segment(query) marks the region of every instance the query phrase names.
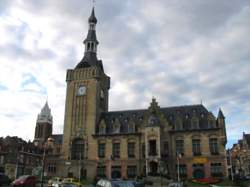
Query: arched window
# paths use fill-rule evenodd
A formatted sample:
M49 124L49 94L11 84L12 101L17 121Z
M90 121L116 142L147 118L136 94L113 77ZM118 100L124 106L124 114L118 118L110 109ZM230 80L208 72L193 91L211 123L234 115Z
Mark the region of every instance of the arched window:
M73 140L72 144L71 155L71 159L74 160L82 160L84 157L84 140L79 138L80 139L77 139Z
M91 50L90 49L90 43L88 41L87 46L87 51Z

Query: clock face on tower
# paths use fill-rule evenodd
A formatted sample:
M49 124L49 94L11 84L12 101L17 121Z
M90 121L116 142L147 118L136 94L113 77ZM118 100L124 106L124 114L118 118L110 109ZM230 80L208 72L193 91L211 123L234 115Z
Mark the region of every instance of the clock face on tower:
M84 86L80 86L77 91L77 95L80 96L87 94L86 93L86 87Z

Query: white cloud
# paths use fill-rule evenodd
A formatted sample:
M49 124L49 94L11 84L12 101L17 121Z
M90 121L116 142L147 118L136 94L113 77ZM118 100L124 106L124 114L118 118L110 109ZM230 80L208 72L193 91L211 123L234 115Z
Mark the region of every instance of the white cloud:
M234 139L240 138L241 131L250 132L249 124L250 98L250 70L249 59L250 43L248 35L250 30L249 18L250 14L250 5L244 1L232 1L229 5L227 1L217 1L201 2L193 0L188 2L164 1L125 1L121 3L107 1L97 2L96 13L98 19L97 36L100 43L98 50L98 57L102 59L105 71L111 76L110 105L110 110L118 110L148 107L151 98L155 96L161 106L192 104L198 104L202 98L204 104L217 115L218 108L222 107L227 118L227 122L229 138ZM8 88L0 91L0 121L1 129L0 136L17 135L27 139L33 139L36 117L48 96L49 102L54 118L54 129L56 133L62 132L64 113L66 84L65 80L66 69L73 68L82 57L84 48L82 42L87 33L87 20L91 9L90 5L77 0L71 2L58 0L59 1L19 1L14 4L0 4L3 12L0 16L0 70L0 84ZM238 128L239 134L232 130ZM23 85L28 78L29 82Z

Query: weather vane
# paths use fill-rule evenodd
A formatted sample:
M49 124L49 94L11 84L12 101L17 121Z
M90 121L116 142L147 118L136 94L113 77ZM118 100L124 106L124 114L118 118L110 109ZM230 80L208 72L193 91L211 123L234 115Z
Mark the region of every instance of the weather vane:
M93 6L94 8L96 1L95 0L92 0Z

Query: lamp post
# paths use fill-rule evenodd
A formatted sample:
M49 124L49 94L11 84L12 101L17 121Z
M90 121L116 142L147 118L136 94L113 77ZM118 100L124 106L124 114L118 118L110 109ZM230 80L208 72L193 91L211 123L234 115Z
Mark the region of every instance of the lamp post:
M180 159L182 156L182 154L181 153L177 153L177 180L179 183L180 179Z
M45 162L46 152L46 147L44 145L43 149L43 152L42 165L41 181L41 187L43 187L44 177Z
M160 176L161 182L161 187L163 186L163 178L162 177L164 176L162 176L164 172L164 163L165 162L161 161L160 160L159 165Z
M45 162L46 158L46 152L48 148L49 145L50 147L51 138L49 138L43 143L42 148L43 152L42 159L42 165L41 180L41 187L43 187L44 179ZM39 142L35 141L37 142L34 142L35 146L38 146Z

